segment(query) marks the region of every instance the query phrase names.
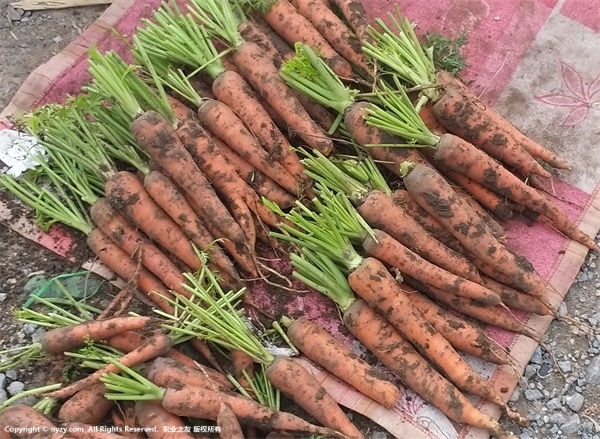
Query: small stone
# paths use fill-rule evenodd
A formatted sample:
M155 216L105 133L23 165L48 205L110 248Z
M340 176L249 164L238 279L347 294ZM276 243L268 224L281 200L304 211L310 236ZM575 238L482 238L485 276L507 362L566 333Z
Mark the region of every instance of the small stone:
M591 422L589 421L585 421L587 422L583 422L581 428L585 433L593 433L594 431L594 424Z
M550 429L549 432L553 434L554 436L558 432L559 428L555 423Z
M44 336L46 332L46 330L42 328L38 328L31 336L31 339L33 343L37 343L41 341Z
M526 399L530 401L535 401L543 398L543 395L541 391L537 389L532 390L530 389L526 389L524 393Z
M374 433L370 436L374 439L388 439L388 434L382 431L375 431L377 432L372 432Z
M25 323L23 326L23 332L28 335L30 335L34 333L38 326L32 323Z
M558 366L563 373L568 373L572 371L572 365L571 361L567 360L562 360L564 361L559 361L557 362Z
M559 306L558 311L557 309L558 316L564 317L565 316L568 314L568 309L566 304L563 300Z
M533 436L526 430L519 435L519 439L533 439Z
M548 424L550 420L549 416L545 415L542 418L542 420L544 424Z
M561 425L561 431L566 434L571 434L576 432L580 429L581 425L580 417L576 414L567 419L565 423Z
M21 393L24 391L25 387L24 383L23 383L19 381L13 381L6 389L9 395L13 396Z
M28 11L24 11L23 16L26 17L31 17L33 14L34 13L30 10L26 10ZM23 271L26 272L23 274L27 275L29 270L24 269Z
M592 317L591 317L589 318L588 319L588 323L592 326L597 326L598 324L598 320L596 318Z
M7 294L5 293L0 293L0 303L4 302L6 300L7 296Z
M17 379L17 373L15 370L11 369L5 372L6 377L10 380L13 381Z
M25 16L23 16L22 18L21 16L20 22L22 23L26 23L30 21L30 18Z
M539 364L538 365L542 363L542 351L540 347L538 346L537 346L532 355L531 360L530 358L530 363L537 364Z
M593 358L588 367L586 375L586 379L588 383L596 384L600 384L600 356Z
M547 362L542 363L542 364L537 372L538 376L539 376L542 378L548 377L550 370L551 372L552 366Z
M550 417L550 421L554 424L561 425L565 423L565 418L563 414L559 412L555 413L553 413Z
M22 17L24 12L22 9L16 9L8 5L7 10L7 15L9 20L13 21L17 21L21 20Z
M520 396L520 391L517 389L515 389L509 400L511 402L515 402L519 400Z
M570 395L565 397L565 402L568 407L572 410L576 412L578 412L582 407L584 403L584 397L580 393L576 393L572 395Z
M531 379L537 372L538 368L536 365L532 364L528 364L526 367L524 374L527 379Z
M53 42L58 43L62 42L63 38L59 35L56 36L56 37L52 39Z
M558 398L552 398L547 402L546 406L548 410L552 411L560 409L561 407L560 399Z
M8 398L8 394L7 394L6 390L2 389L0 389L0 404L4 403Z
M7 383L7 378L5 374L1 373L0 374L0 389L4 389Z

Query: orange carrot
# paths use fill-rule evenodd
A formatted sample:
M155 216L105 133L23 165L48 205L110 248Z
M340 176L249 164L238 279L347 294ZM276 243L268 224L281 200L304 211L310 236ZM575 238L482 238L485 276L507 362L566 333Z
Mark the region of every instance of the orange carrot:
M191 241L207 254L212 261L220 268L221 273L226 272L234 279L239 280L239 275L230 260L221 249L215 239L205 227L183 195L171 180L167 176L160 172L156 171L151 171L144 179L144 186L152 198L160 205L165 206L165 210L172 220L176 222Z
M318 1L310 0L291 0L290 3L306 18L340 55L353 65L361 69L367 74L371 69L368 64L365 56L361 49L361 45L357 38L341 19L326 6Z
M468 353L484 360L497 364L510 364L510 358L506 351L499 345L494 342L478 327L461 318L451 314L438 306L426 297L404 284L399 285L409 296L412 303L421 313L426 320L443 336L448 340L455 349Z
M520 146L530 153L532 157L541 159L554 168L569 170L571 169L571 165L563 159L559 157L551 151L526 136L522 133L513 125L497 113L489 106L483 104L476 98L460 80L444 71L440 71L437 75L437 82L447 87L457 87L467 96L476 103L478 107L483 109L487 115L498 123L498 125L503 127L507 134L511 135Z
M543 195L534 189L528 186L516 176L503 167L497 162L467 142L452 135L443 135L437 147L435 155L436 159L443 162L451 168L488 187L498 194L507 198L518 204L522 204L534 211L549 218L557 229L570 238L584 245L593 250L600 251L593 239L583 233L570 219L563 210L552 203Z
M479 258L507 275L525 291L542 298L545 293L545 284L535 271L518 263L513 255L487 231L487 227L465 201L456 194L444 178L436 172L428 168L417 165L404 178L405 186L413 198L426 210L440 221L461 243L468 250Z
M224 391L234 389L230 381L223 375L216 371L208 367L199 364L198 367L191 367L169 358L161 357L156 358L145 367L144 372L148 379L157 385L163 388L193 386L204 387L211 390L218 391Z
M492 291L478 284L451 273L439 267L428 262L410 250L386 233L380 230L374 229L374 236L367 237L363 242L362 246L366 253L396 268L402 272L424 282L452 292L459 296L471 298L482 303L497 305L502 303L500 297Z
M476 268L467 258L447 247L437 240L422 227L404 210L402 206L384 192L373 190L357 209L359 213L371 227L384 230L394 238L423 258L445 270L477 283L481 281Z
M170 289L174 290L180 294L187 294L187 291L181 286L185 283L185 279L181 272L166 255L138 230L127 221L124 216L114 209L105 198L99 198L90 209L90 216L94 223L115 243L132 257L139 257L143 265L156 276Z
M501 124L489 117L487 113L481 110L481 103L467 96L459 88L446 88L442 96L432 107L432 111L438 121L451 132L470 142L484 151L491 156L518 170L522 175L527 176L531 173L549 177L549 173L523 148L514 139L504 128L509 122Z
M58 413L58 419L62 421L76 421L94 425L100 423L113 407L115 402L104 397L107 390L102 382L91 385L79 391L63 403Z
M118 360L121 365L128 367L134 367L159 356L163 355L171 349L171 341L170 337L161 334L157 334L145 340L144 344L132 351L127 353ZM44 396L60 399L67 398L80 390L98 382L101 377L107 373L118 373L122 370L116 365L110 363L105 366L97 370L92 374L65 387L46 394Z
M505 439L514 437L503 432L498 422L489 416L478 411L466 397L452 384L436 371L432 364L424 359L406 339L383 317L374 311L362 300L357 300L347 310L344 315L344 323L351 333L367 346L371 346L371 352L409 387L427 401L433 404L452 420L487 430L500 439Z
M126 171L120 171L108 180L105 184L105 191L110 204L126 216L132 223L143 231L154 241L178 257L181 261L194 270L201 268L202 263L189 241L179 226L168 216L166 212L155 203L136 176Z
M166 411L159 402L153 401L138 401L135 405L135 412L138 425L143 426L149 439L172 439L176 438L185 439L192 439L196 436L186 432L188 428L181 418Z
M427 160L422 156L416 148L388 147L375 146L375 145L394 144L403 144L405 142L373 126L368 125L364 120L365 110L372 104L365 102L357 102L350 107L346 112L344 119L344 124L352 136L353 140L359 145L367 149L370 154L385 167L396 175L400 175L400 165L406 161L410 161L414 163L420 163L427 166L431 166Z
M502 221L507 220L512 217L514 205L503 197L501 197L483 185L472 180L461 173L451 170L444 166L438 167L444 175L452 181L460 186L478 201L480 205L489 211L497 218Z
M341 433L349 438L360 438L364 437L358 429L348 418L333 398L317 383L315 378L303 367L292 359L285 357L278 357L267 367L267 376L270 382L285 395L291 399L303 408L323 425Z
M246 208L253 212L264 222L274 226L280 222L275 214L263 205L256 192L252 190L238 174L235 168L220 151L213 138L198 125L190 121L178 129L178 134L182 142L191 154L203 173L210 179L213 186L226 201L229 207L233 204L245 204ZM253 239L248 238L247 244L254 249L255 237L255 230L253 230ZM252 216L249 212L244 214L250 215L250 221ZM242 153L242 157L247 156ZM286 172L282 167L282 172ZM206 107L205 103L202 108Z
M38 432L38 437L52 439L59 439L65 436L63 433L59 433L56 425L43 415L32 407L25 405L13 405L0 410L0 438L5 439L32 439L32 433Z
M236 243L245 243L245 237L242 231L224 206L207 179L200 171L190 155L178 139L172 126L162 116L154 112L147 112L135 120L132 125L132 132L138 143L153 159L159 163L165 174L172 178L175 182L189 197L195 201L194 208L202 209L196 213L202 218L214 223L214 228L219 231L218 236L227 238Z
M342 437L330 429L313 425L294 415L284 412L275 411L246 397L213 391L203 388L188 385L186 388L178 389L171 388L165 389L161 404L168 412L178 416L205 419L216 420L222 403L227 403L231 408L241 424L254 426L258 428L270 430L277 429Z
M158 279L144 268L139 266L121 249L115 244L98 229L94 229L88 237L87 242L88 246L99 259L108 267L115 272L118 276L127 281L135 281L140 291L146 294L151 301L159 308L168 313L173 313L173 308L170 303L161 296L174 300L174 297Z
M509 414L513 414L507 407L505 401L484 378L476 373L454 349L448 341L434 329L432 325L425 320L420 312L413 306L409 296L405 294L396 281L381 262L373 258L365 258L357 269L348 276L348 281L352 289L371 306L377 310L399 331L409 340L436 365L440 368L459 389L484 398L502 407Z
M243 158L293 194L297 194L298 181L278 162L274 158L270 157L257 140L236 115L230 107L217 101L208 100L203 103L198 111L201 123L216 136L222 140L239 153Z
M495 292L500 296L504 304L510 307L530 313L534 313L540 315L555 315L555 313L545 305L542 301L535 297L518 291L495 280L486 276L482 276L483 285Z
M255 168L240 156L237 152L233 150L226 144L219 139L213 138L219 150L236 169L238 173L246 183L256 191L260 195L275 203L283 209L287 209L295 204L295 197L288 192L264 174Z
M90 321L75 325L55 328L48 331L44 334L40 342L43 350L48 353L55 354L64 352L84 345L89 340L96 341L105 340L123 332L145 329L161 320L151 317L133 316L131 317L120 317L98 321L99 320Z
M489 232L503 245L506 241L506 233L502 227L477 201L477 200L464 191L461 187L453 187L455 193L461 197L473 210L482 220L487 227Z
M297 42L301 42L319 51L324 60L336 74L343 78L350 78L353 72L350 64L341 56L335 50L313 25L294 8L288 0L269 1L270 5L262 15L264 19L273 30L292 46Z
M530 329L522 322L518 320L510 313L504 309L498 307L488 306L482 306L478 303L469 299L464 300L451 294L437 288L429 286L419 286L415 285L416 288L436 299L455 310L484 323L498 327L513 332L522 334L539 342L541 335Z
M225 439L244 439L245 437L239 422L232 409L225 403L221 403L221 405L216 420L217 424L220 428L220 438Z
M213 83L213 91L217 99L236 111L240 118L246 123L248 127L268 153L270 158L278 162L297 180L306 184L307 180L303 167L298 156L292 149L288 141L274 123L254 94L251 88L238 73L227 71L218 76Z
M399 388L384 378L382 374L355 354L321 327L313 322L301 317L289 323L287 333L291 341L303 354L329 371L335 376L349 384L365 395L389 409L395 406L399 397Z
M394 202L399 205L418 223L433 236L448 247L459 253L464 254L465 250L460 243L452 234L445 230L441 223L433 216L420 206L405 189L397 189L392 195Z
M370 40L367 30L369 23L367 20L367 15L361 0L333 0L334 4L338 7L343 16L349 24L351 28L357 36L360 43L364 43Z
M280 76L278 70L269 60L259 46L249 41L236 48L234 55L234 60L241 73L253 87L272 107L285 121L291 130L299 136L311 147L318 150L327 156L333 148L333 144L327 133L312 120L306 111L298 101Z

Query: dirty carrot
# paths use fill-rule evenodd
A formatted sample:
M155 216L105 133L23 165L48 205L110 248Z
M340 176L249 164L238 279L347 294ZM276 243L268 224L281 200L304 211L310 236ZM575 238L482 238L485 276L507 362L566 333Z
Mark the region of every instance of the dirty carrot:
M320 423L341 433L350 438L360 438L364 437L355 425L351 422L332 397L317 383L315 379L307 370L292 359L284 357L278 357L267 369L268 380L283 393L314 416Z
M63 403L58 413L58 419L64 422L80 422L95 425L101 422L113 407L115 405L114 401L107 400L104 396L106 389L103 383L99 382L83 389L76 393Z
M230 406L222 402L216 420L217 424L220 428L220 438L225 439L244 439L245 437L240 424L235 414L232 410Z
M393 266L402 272L430 284L454 293L459 296L471 298L482 303L492 305L498 305L502 303L500 297L494 292L478 284L451 273L439 267L428 262L404 246L385 232L375 229L373 237L369 236L362 243L363 248L367 254Z
M239 279L239 275L236 270L231 261L221 249L215 239L202 223L202 222L180 191L168 177L159 171L152 171L144 177L144 186L150 195L159 205L163 206L167 214L180 226L182 230L192 242L208 255L209 259L213 262L223 271L227 273L234 279Z
M478 327L461 318L450 313L441 308L429 299L406 285L400 283L400 287L407 292L413 304L421 313L426 320L443 336L450 342L455 349L468 353L484 360L497 364L511 364L509 354L499 345L492 340Z
M225 376L210 368L202 365L190 366L179 362L170 358L157 357L144 368L144 373L150 381L161 387L195 386L204 387L217 391L232 390L233 386Z
M99 198L90 209L90 216L93 222L113 241L133 258L139 258L144 266L164 283L167 287L185 295L185 290L182 286L185 280L179 269L174 265L170 259L136 228L130 224L128 220L111 206L106 198Z
M365 395L389 409L397 403L399 395L399 389L374 368L356 355L347 347L336 339L321 327L305 318L301 317L292 321L288 320L282 323L288 326L287 333L293 344L310 359L319 364L340 379L351 385Z
M487 430L499 438L506 439L515 437L503 431L498 422L489 416L481 412L449 381L437 372L433 365L420 355L412 344L397 331L387 320L372 309L362 300L357 300L352 306L348 308L344 316L344 323L351 333L366 345L371 346L371 352L409 387L427 401L432 403L451 419L455 421Z
M96 320L70 326L55 328L45 332L40 342L45 352L53 354L61 353L84 345L87 340L99 341L108 339L116 335L124 332L145 329L159 321L154 317L133 316L131 317L119 317L100 321Z
M135 120L132 126L132 132L139 144L161 167L164 173L170 177L187 195L195 201L194 206L202 210L196 213L203 219L214 223L214 228L220 232L218 235L239 243L245 242L245 236L226 208L216 194L210 183L198 168L193 159L182 143L178 139L174 129L168 121L159 114L154 112L146 112Z
M166 411L158 401L137 401L135 405L135 411L137 423L144 427L149 439L167 439L172 438L175 434L178 438L185 439L191 439L195 438L191 434L186 432L187 428L185 423L181 418Z
M540 299L525 293L516 290L493 279L486 276L482 276L482 281L485 286L491 290L496 292L502 299L503 303L512 308L530 313L534 313L540 315L555 315L556 313L545 305Z
M159 279L131 259L128 254L111 241L100 229L94 229L89 235L87 239L88 246L97 257L108 267L112 270L120 277L126 281L134 281L141 292L143 292L157 307L166 312L172 311L173 307L161 296L168 297L173 297Z
M500 243L505 244L506 242L506 233L501 225L480 205L476 199L469 194L461 187L459 186L453 188L457 195L461 197L473 210L482 220L488 228L488 230Z
M64 433L58 433L58 427L47 418L32 407L25 405L12 405L0 411L0 424L2 427L2 439L27 439L32 437L31 428L35 428L48 433L43 435L44 438L57 439L64 437ZM11 431L10 435L6 432Z

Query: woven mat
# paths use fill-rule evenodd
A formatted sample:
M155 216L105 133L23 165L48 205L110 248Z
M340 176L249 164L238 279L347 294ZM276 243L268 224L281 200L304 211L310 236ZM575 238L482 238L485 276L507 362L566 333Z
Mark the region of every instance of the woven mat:
M575 165L575 172L547 182L554 199L588 235L595 236L600 228L600 154L596 134L600 121L600 67L597 49L600 45L600 11L595 0L443 0L423 2L398 1L402 12L416 23L418 33L429 31L456 37L462 29L467 32L470 41L465 50L470 65L463 75L475 93L533 138L548 145ZM8 117L45 103L62 101L68 95L77 93L86 78L86 51L93 44L104 50L124 51L125 45L111 34L112 27L125 36L130 35L142 18L150 16L158 1L116 0L94 24L64 50L32 73L0 116L0 127L9 126ZM340 403L372 419L398 438L463 439L486 439L490 434L477 429L459 427L412 392L402 387L402 397L393 411L387 410L339 382L325 372L305 362L328 390ZM538 224L531 226L516 219L504 224L509 235L509 246L527 257L546 281L551 302L558 306L576 277L587 253L587 248L563 238L547 227ZM258 284L250 287L257 302L268 312L285 312L292 317L303 314L318 320L348 344L352 341L341 329L335 310L327 300L316 294L292 295L268 290ZM0 220L19 233L64 257L77 243L69 233L56 226L45 234L24 217L21 217L0 201ZM523 371L536 346L531 339L494 328L487 328L489 335L509 349ZM466 356L467 360L509 399L519 380L513 374ZM369 18L382 17L393 8L393 3L386 0L363 0ZM551 318L522 315L530 327L543 334L551 322ZM114 274L96 263L89 262L85 267L113 280ZM501 415L497 407L474 400L479 408L497 418ZM282 260L277 268L283 273L289 273L289 264Z

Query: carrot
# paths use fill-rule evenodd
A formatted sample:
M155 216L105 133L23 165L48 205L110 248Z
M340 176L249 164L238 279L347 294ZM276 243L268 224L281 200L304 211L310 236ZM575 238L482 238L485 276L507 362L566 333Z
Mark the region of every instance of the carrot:
M481 281L476 268L467 258L442 244L431 235L398 204L389 196L383 192L374 190L370 192L366 199L357 209L359 213L371 227L384 230L396 240L428 261L456 275L475 282Z
M457 87L467 96L476 103L479 108L483 108L486 114L500 125L506 132L514 138L517 143L535 158L539 158L555 168L569 170L571 169L571 165L563 159L557 156L552 152L538 143L526 136L513 125L496 112L489 106L482 103L476 98L460 80L444 71L439 71L436 76L437 82L443 85L447 88Z
M247 42L236 48L234 55L234 60L242 75L250 82L253 87L273 108L285 121L293 132L299 136L311 147L327 155L332 151L333 145L326 132L313 121L289 88L280 77L278 71L273 64L269 62L263 51L254 43Z
M257 99L251 88L239 74L230 71L226 71L218 76L213 83L213 91L217 99L236 111L236 112L268 153L270 158L280 163L288 173L292 175L296 180L306 183L307 179L304 173L304 169L297 154L293 151L288 141L274 123L264 108Z
M116 431L120 433L125 437L132 439L147 439L146 435L142 430L137 423L133 405L128 401L123 401L118 408L114 408L111 413L111 420Z
M303 354L329 371L338 378L346 382L365 395L389 409L395 406L399 397L399 389L389 381L379 372L355 354L321 327L302 317L288 323L287 333L293 343Z
M509 307L530 313L534 313L540 315L555 315L555 313L550 309L539 299L535 297L518 291L495 280L486 276L482 276L482 281L485 286L499 295L504 303Z
M380 230L374 230L374 237L368 236L363 242L362 247L367 254L395 267L401 271L424 282L452 292L459 296L471 298L482 303L497 305L502 303L500 297L492 291L478 284L451 273L439 267L428 262L410 250L386 233Z
M419 112L419 116L425 125L430 131L436 135L440 136L449 132L440 124L432 113L431 105L432 104L428 103L423 106Z
M446 230L438 220L419 205L405 189L397 189L392 195L394 202L399 205L426 230L439 241L448 247L461 254L466 252L460 243L451 233Z
M115 272L118 276L127 281L135 280L138 288L160 309L168 313L172 313L173 309L170 303L161 296L174 300L174 297L160 281L159 279L142 267L140 267L121 249L102 233L101 229L94 229L89 235L87 239L88 246L99 259L108 267Z
M357 102L347 109L344 118L344 124L352 136L353 140L359 145L363 147L377 160L390 171L396 175L400 175L400 166L403 162L408 161L415 163L420 163L427 166L431 166L427 160L422 156L416 148L384 147L375 145L394 144L403 144L405 142L373 126L368 125L364 119L365 111L372 104L365 102Z
M69 438L76 439L122 439L127 437L107 431L101 431L99 427L95 425L92 425L80 422L67 422L62 425L63 428L67 429Z
M220 428L220 438L225 439L244 439L244 434L237 418L230 407L225 403L221 403L221 405L216 420L217 424Z
M506 351L499 345L494 342L478 327L461 318L451 314L441 308L426 297L404 284L399 285L408 294L413 305L420 311L423 316L434 328L437 331L448 340L455 349L465 352L482 359L497 364L510 364L510 358Z
M314 417L323 425L341 433L350 438L360 438L364 437L358 429L347 417L332 397L318 384L313 376L303 367L292 359L284 357L279 357L267 367L267 376L270 382L284 394Z
M343 16L349 24L351 28L357 36L360 43L364 44L364 42L370 40L367 30L369 23L367 20L367 15L361 0L333 0L334 4L338 7Z
M223 375L212 369L199 364L195 367L191 367L170 358L158 357L148 364L144 371L149 380L161 387L170 388L168 387L193 386L204 387L216 391L222 391L234 389L230 381Z
M190 240L208 255L210 259L219 267L221 272L225 272L233 278L239 280L239 276L232 263L215 241L215 239L205 227L183 195L171 180L167 176L160 172L156 171L151 171L144 179L144 186L152 198L160 205L165 206L165 211L180 227ZM186 290L184 295L188 294Z
M482 306L478 303L469 299L464 300L437 288L430 286L419 286L415 285L416 288L436 299L455 310L484 323L517 333L522 334L536 341L540 341L541 335L530 329L522 322L516 319L512 314L501 308L492 306ZM408 283L413 282L408 279Z
M236 243L245 243L245 237L242 231L224 206L207 179L200 171L189 153L181 143L168 121L155 112L146 112L132 123L132 132L138 143L151 157L159 163L163 171L167 175L191 198L195 200L194 207L200 209L197 213L201 218L214 223L214 228L220 232L217 236L227 238Z
M478 411L466 397L452 384L436 371L432 364L424 359L406 339L383 317L375 312L362 300L358 300L347 309L344 315L344 323L351 333L367 346L371 346L370 350L387 368L399 377L403 383L418 394L425 400L431 403L441 410L445 415L456 422L481 428L493 433L496 437L505 439L511 436L503 432L498 422L489 416Z
M367 74L371 69L361 48L361 44L356 37L343 21L325 5L316 0L290 0L290 2L298 11L302 15L311 22L315 28L328 42L337 52L353 65L361 69Z
M167 214L163 209L158 206L148 193L136 176L126 171L120 171L105 183L105 191L110 204L122 213L136 226L145 232L152 240L165 248L193 270L199 269L202 265L201 261L181 229Z
M40 342L43 350L48 353L55 354L65 352L84 345L89 340L98 341L107 339L126 331L133 331L147 328L161 320L151 317L133 316L131 317L120 317L99 321L95 320L75 325L55 328L45 332Z
M205 419L216 420L222 402L229 405L241 424L254 426L258 428L270 430L276 429L327 435L333 435L337 437L343 437L330 429L313 425L294 415L284 412L276 411L261 405L250 399L245 397L212 391L207 389L194 386L188 386L180 389L171 388L165 389L162 397L161 404L168 412L178 416Z
M12 405L0 411L0 426L2 426L0 436L3 439L29 439L33 437L32 433L36 433L36 438L61 439L65 434L57 432L58 428L47 418L39 412L31 407L26 405Z
M488 228L488 232L492 234L500 243L504 244L506 241L506 233L502 227L476 200L460 187L453 187L455 193L461 197L473 210L481 219Z
M497 218L502 221L508 220L513 214L514 205L503 197L501 197L483 185L474 181L462 174L443 166L437 168L453 182L457 184L477 200L479 204L490 212Z
M488 187L498 194L507 198L518 204L522 204L534 211L549 218L557 229L568 237L592 249L600 252L599 248L591 238L583 233L569 218L565 212L552 203L536 190L528 186L498 163L468 143L454 136L444 135L439 143L436 153L436 158L455 170Z
M162 281L168 288L184 295L188 293L182 286L186 281L180 270L172 263L170 259L134 227L117 211L111 206L106 198L99 198L90 209L90 216L94 223L115 243L132 257L138 256L145 267Z
M254 359L246 353L240 350L232 349L230 352L230 357L232 368L232 373L234 377L240 384L243 388L244 387L252 396L253 392L246 377L247 375L250 379L254 378Z
M301 42L314 48L320 51L324 60L338 76L349 79L352 75L352 66L341 56L335 50L313 25L295 9L289 1L285 0L274 0L269 1L264 1L264 11L261 15L271 28L280 36L292 46L297 42Z
M275 203L283 209L287 209L295 204L295 197L285 190L271 179L250 164L240 156L237 152L233 150L226 144L219 139L213 138L219 150L235 168L244 181L260 195Z
M481 103L467 96L457 88L446 88L442 96L432 107L432 111L436 118L445 128L483 150L488 154L514 168L523 175L536 174L549 177L549 173L523 148L514 139L504 128L509 122L502 123L489 117L487 113L481 110Z
M484 398L500 406L510 414L504 400L484 378L476 373L454 349L449 342L428 323L419 311L412 304L410 298L403 290L381 262L373 258L365 258L357 269L348 276L348 281L352 289L371 306L377 310L399 331L408 339L436 365L440 368L459 389Z
M242 157L291 193L296 195L298 187L298 182L281 164L269 156L256 139L243 123L228 106L217 101L206 101L198 110L201 123L214 134L239 153Z
M173 439L177 438L186 439L192 439L195 437L186 432L186 425L181 418L166 411L159 402L153 401L137 401L135 405L135 413L138 424L144 427L149 439Z
M198 125L192 122L188 122L177 131L182 142L190 152L198 165L207 177L211 179L211 183L223 198L228 200L228 206L237 203L245 204L249 210L255 213L261 220L270 225L276 226L279 221L275 214L263 205L256 192L252 190L238 174L235 168L219 150L217 145L208 134ZM252 229L253 239L248 238L248 245L254 249L256 231ZM242 152L242 157L247 157ZM204 103L203 108L208 105ZM248 212L250 219L252 215ZM282 172L287 172L282 168Z
M157 334L146 339L144 343L134 350L127 353L119 359L119 363L127 367L133 367L159 356L163 355L171 349L171 340L167 335ZM44 396L60 399L67 398L80 390L98 382L101 377L109 372L116 373L121 371L120 367L110 363L84 378L68 386L46 394Z
M545 284L536 272L520 265L512 254L500 243L487 232L487 227L465 201L456 194L442 176L428 168L417 165L404 177L404 183L412 197L426 210L440 221L461 243L468 250L479 258L507 275L525 291L542 298L545 293Z
M482 261L478 258L474 256L470 256L472 261L480 272L481 273L493 279L502 284L519 289L518 285L508 276L492 266Z

